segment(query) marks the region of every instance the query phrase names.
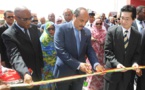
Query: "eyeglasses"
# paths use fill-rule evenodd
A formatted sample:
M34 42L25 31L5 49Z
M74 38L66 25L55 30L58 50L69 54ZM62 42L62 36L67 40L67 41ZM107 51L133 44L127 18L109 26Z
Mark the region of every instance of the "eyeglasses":
M29 21L33 18L32 17L28 18L22 18L18 16L17 16L20 20L25 21Z
M48 31L53 30L54 32L55 28L48 28Z
M12 18L13 20L14 16L8 16L5 18L10 18L8 19Z
M96 23L96 25L102 25L102 23Z
M32 20L32 22L38 22L38 20Z

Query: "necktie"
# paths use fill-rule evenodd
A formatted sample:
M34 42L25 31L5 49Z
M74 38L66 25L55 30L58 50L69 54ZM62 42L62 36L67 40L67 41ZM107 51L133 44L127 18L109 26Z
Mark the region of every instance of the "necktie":
M144 28L143 23L141 20L140 23L142 27L143 28Z
M142 32L143 27L144 29L143 24L141 20L139 23L140 24L139 31L141 34Z
M92 23L91 22L90 27L92 27Z
M26 37L30 39L30 38L27 32L27 29L24 29Z
M77 47L78 55L80 53L79 48L80 50L80 39L79 34L79 30L76 30L76 35Z
M129 41L127 35L128 31L126 30L124 33L124 44L125 54L128 46Z

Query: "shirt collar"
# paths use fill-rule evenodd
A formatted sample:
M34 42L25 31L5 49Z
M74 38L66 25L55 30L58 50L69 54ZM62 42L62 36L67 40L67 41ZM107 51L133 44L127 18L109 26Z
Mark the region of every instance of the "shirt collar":
M132 28L126 29L123 27L122 26L123 32L123 33L127 30L128 30L129 34L131 29Z
M139 25L141 21L137 19L135 19L136 23L139 23Z
M77 29L78 28L75 28L73 21L71 22L74 30L75 30L82 31Z
M24 28L21 27L21 25L20 27L16 21L15 23L25 34Z
M6 25L9 27L11 27L11 25L9 25L6 21Z

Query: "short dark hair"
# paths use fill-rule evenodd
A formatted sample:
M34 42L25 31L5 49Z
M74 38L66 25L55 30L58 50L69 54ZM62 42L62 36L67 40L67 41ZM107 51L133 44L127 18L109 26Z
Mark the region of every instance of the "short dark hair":
M6 13L9 12L9 13L13 13L14 12L10 10L6 10L4 13L4 17L6 17Z
M138 15L141 11L142 13L142 9L145 8L145 6L141 5L136 8L136 12Z
M77 18L80 14L80 11L83 10L87 11L85 8L81 7L77 8L74 12L74 14Z
M131 12L132 14L132 19L134 20L136 17L136 8L134 6L130 5L126 5L122 7L121 10L120 15L121 17L121 13L124 12Z

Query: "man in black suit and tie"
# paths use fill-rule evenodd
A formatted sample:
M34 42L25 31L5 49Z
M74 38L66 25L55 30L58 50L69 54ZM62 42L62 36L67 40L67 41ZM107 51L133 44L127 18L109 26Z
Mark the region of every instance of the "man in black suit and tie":
M108 69L113 68L117 68L134 67L134 71L126 71L124 68L124 71L120 72L107 73L105 76L105 82L104 90L130 90L130 87L132 87L132 76L134 76L134 75L135 70L138 74L140 71L140 69L138 69L140 58L140 50L141 36L139 32L132 27L131 28L132 23L136 16L136 8L130 5L125 5L121 10L120 16L121 25L119 26L114 26L109 28L106 39L105 44L105 67Z
M4 16L5 24L3 24L0 28L0 37L1 35L1 34L13 24L14 20L14 15L13 11L8 10L4 12ZM0 47L1 61L2 65L6 67L11 68L11 65L10 65L8 57L7 58L6 48L3 42L1 36L0 39Z
M143 23L144 23L145 17L145 6L138 6L136 9L136 18L133 23L132 26L134 26L136 29L137 30L141 33L142 30L145 26Z
M142 36L141 43L141 58L140 65L145 65L145 27L144 23L145 17L145 6L138 6L136 9L137 12L136 19L133 23L132 25L140 32ZM140 77L138 77L137 82L137 90L145 90L145 84L144 86L145 80L145 71L143 68L142 72L142 76Z
M14 11L15 17L16 22L8 29L2 34L2 38L6 47L7 51L7 54L11 64L14 69L19 73L22 78L23 80L24 78L24 83L30 83L34 81L40 81L41 79L41 70L43 67L42 51L41 49L38 32L37 32L38 30L36 26L30 24L32 18L30 10L25 7L16 7ZM39 86L36 86L30 89L26 88L16 88L16 90L39 90ZM30 72L29 70L30 69L34 72Z

